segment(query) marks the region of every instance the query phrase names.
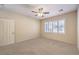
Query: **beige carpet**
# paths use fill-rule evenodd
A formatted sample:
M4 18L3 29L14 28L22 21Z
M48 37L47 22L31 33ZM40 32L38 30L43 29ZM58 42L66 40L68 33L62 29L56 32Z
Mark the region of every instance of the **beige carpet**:
M53 40L45 39L41 38L43 39L39 38L41 39L34 39L28 40L18 43L6 46L0 47L0 54L3 55L73 55L71 54L75 55L78 55L79 53L77 50L76 46L65 43Z

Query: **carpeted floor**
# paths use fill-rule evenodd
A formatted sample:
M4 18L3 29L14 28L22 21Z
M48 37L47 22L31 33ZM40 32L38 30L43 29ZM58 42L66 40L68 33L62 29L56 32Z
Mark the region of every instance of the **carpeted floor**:
M78 55L79 53L76 46L74 45L69 44L57 41L53 40L45 39L41 38L39 39L33 39L24 41L19 43L13 44L6 46L0 47L0 54L3 55Z

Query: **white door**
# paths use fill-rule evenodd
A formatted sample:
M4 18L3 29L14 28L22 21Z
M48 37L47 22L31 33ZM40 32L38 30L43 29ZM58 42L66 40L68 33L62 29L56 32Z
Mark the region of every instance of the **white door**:
M2 19L0 19L0 46L11 44L15 42L15 24L14 20Z

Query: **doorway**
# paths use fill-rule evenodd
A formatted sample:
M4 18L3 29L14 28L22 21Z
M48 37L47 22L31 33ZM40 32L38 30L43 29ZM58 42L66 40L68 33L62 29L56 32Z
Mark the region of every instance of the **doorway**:
M5 19L0 19L0 46L2 46L10 44L15 43L15 20Z

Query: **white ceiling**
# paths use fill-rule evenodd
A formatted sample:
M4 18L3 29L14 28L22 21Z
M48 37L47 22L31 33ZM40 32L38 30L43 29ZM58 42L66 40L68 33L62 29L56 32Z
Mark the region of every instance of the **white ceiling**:
M62 13L67 13L78 9L77 8L78 5L74 4L3 4L5 5L0 5L0 8L5 9L19 13L27 16L30 16L37 19L42 19L42 17L36 16L35 15L32 11L35 10L37 11L38 8L43 8L44 10L42 11L46 11L51 13L47 15L46 14L44 18L45 18L58 15L60 14L62 14L58 12L58 10L63 9L64 11Z

